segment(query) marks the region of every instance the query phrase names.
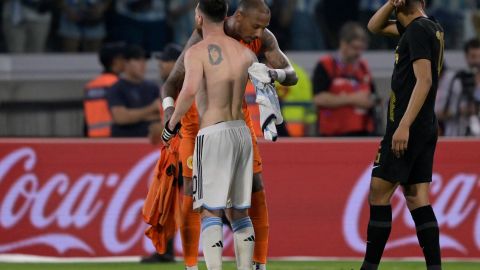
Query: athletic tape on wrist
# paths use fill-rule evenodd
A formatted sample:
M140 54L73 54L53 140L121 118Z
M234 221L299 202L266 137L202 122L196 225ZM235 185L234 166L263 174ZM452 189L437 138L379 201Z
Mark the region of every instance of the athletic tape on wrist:
M275 69L275 71L277 74L277 81L281 83L285 81L286 77L286 73L285 70L281 69Z
M171 107L174 107L174 99L171 97L167 97L162 100L162 105L164 112L167 108Z

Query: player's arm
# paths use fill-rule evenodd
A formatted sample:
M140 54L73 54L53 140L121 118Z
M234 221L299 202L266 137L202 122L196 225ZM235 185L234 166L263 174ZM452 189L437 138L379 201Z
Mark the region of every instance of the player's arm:
M395 132L392 139L392 150L399 158L406 150L408 145L409 135L409 130L425 102L432 85L431 61L426 59L418 59L413 64L414 73L416 78L416 83L408 104L407 108L399 124L399 126Z
M390 15L394 12L395 8L404 4L405 0L389 0L373 15L368 24L369 31L375 34L379 34L387 36L399 36L400 34L397 28L395 20L390 20Z
M425 101L432 85L432 59L437 56L439 60L442 59L441 55L443 55L443 40L439 39L440 47L439 56L435 55L437 53L432 51L432 38L435 38L424 29L421 24L413 23L411 25L405 34L408 41L410 60L413 66L414 74L416 78L416 82L406 110L392 138L392 150L399 158L406 151L409 139L409 130L412 124L415 120Z
M298 82L298 78L296 73L290 62L286 56L281 50L275 37L272 32L267 29L266 28L262 37L263 51L270 67L272 67L274 72L271 72L272 79L277 80L281 84L285 86L290 86L294 85Z
M193 103L195 99L195 97L203 78L203 65L201 61L195 54L195 49L189 49L185 56L185 78L182 89L180 92L174 112L169 122L168 128L173 131L177 125L180 121L183 116L189 110Z
M416 79L416 83L410 99L405 113L400 122L400 125L410 127L416 118L425 101L428 94L432 85L431 61L426 59L419 59L413 63L414 72Z
M197 30L194 30L185 47L182 53L177 60L174 67L171 72L169 76L163 85L160 92L162 99L162 105L164 112L164 124L170 119L172 114L174 110L174 102L177 98L179 92L182 87L184 81L185 75L185 68L184 64L185 52L192 46L202 40L201 36Z

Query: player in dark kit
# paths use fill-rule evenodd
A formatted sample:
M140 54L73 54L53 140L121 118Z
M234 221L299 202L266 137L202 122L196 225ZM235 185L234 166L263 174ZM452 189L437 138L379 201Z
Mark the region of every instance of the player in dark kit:
M392 88L388 112L388 121L385 135L382 141L373 167L369 198L370 210L370 220L368 225L366 254L361 270L376 270L378 266L391 230L392 214L390 200L397 187L401 184L407 204L416 226L417 236L425 258L428 270L441 270L441 259L439 241L439 230L436 218L429 201L429 185L432 179L433 158L437 140L437 121L434 111L434 107L439 75L443 65L444 35L442 27L435 21L427 17L424 11L425 5L424 0L389 0L370 20L368 27L373 33L401 37L395 53L395 65L392 77ZM393 12L396 16L396 21L388 20Z

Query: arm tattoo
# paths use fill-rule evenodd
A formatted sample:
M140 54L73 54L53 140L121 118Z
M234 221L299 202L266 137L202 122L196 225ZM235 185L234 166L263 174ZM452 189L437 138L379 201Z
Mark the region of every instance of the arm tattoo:
M284 69L290 67L290 62L289 64L288 60L278 46L278 42L276 40L275 36L269 30L265 30L264 36L262 41L263 45L263 49L267 58L267 60L272 67L275 68L280 69Z
M223 60L222 51L220 47L218 45L214 44L209 44L208 46L209 60L211 65L219 65Z
M164 98L168 96L173 97L175 100L177 96L183 85L183 81L185 76L184 57L186 50L195 44L201 41L202 39L201 35L195 30L192 34L187 43L182 53L176 62L174 67L167 80L161 89L161 97Z
M298 80L296 73L285 54L281 50L278 45L278 43L274 35L267 29L266 29L263 36L262 40L263 46L263 50L268 62L272 68L279 69L284 69L286 73L286 79L280 84L287 86L295 85Z

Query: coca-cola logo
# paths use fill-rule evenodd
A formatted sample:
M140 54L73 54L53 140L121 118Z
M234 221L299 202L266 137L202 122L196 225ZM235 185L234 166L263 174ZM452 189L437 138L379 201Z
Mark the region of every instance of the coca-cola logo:
M38 175L45 175L43 168L38 168L39 158L35 149L28 147L22 147L7 154L0 161L0 226L0 234L15 234L20 231L31 231L24 237L8 241L0 239L0 253L10 253L21 249L45 246L53 248L58 256L70 251L80 255L97 256L100 248L110 255L129 253L135 246L141 245L142 253L148 254L155 251L150 239L143 235L147 226L141 217L141 212L148 185L156 163L159 158L159 151L148 153L137 161L132 161L127 173L119 174L115 165L102 167L111 168L111 172L102 173L86 168L76 177L70 176L69 169L55 166L56 172L48 173L48 177L43 179ZM233 235L225 225L224 247L227 248L233 244ZM180 234L176 234L175 247L177 253L182 254ZM145 191L134 192L140 185ZM82 160L81 164L89 164Z
M112 254L119 254L128 250L142 240L144 250L151 253L153 249L151 242L144 235L145 225L139 216L143 205L143 198L132 198L131 194L137 185L148 185L140 182L146 177L150 178L154 166L159 157L159 152L155 151L140 159L123 177L115 172L107 173L85 172L76 179L72 179L67 172L55 172L47 179L40 179L35 172L37 161L37 153L31 148L25 147L16 150L5 156L0 162L0 187L6 191L0 203L0 226L2 233L15 233L15 229L28 223L37 231L37 235L9 242L0 242L0 252L4 253L31 246L44 245L54 248L60 255L69 250L78 250L90 255L97 254L92 244L84 240L85 235L79 235L74 232L84 229L101 219L101 224L93 229L100 230L98 239L106 250ZM54 208L46 213L45 207L53 197L60 198ZM17 179L11 179L10 173L14 167L24 169ZM113 194L108 201L98 198L101 192L108 192ZM8 178L11 186L3 185ZM131 234L118 236L128 230Z
M478 204L478 194L476 197L474 192L479 192L480 188L479 181L479 175L472 173L456 173L452 178L447 181L438 173L434 172L430 192L433 199L432 203L441 232L440 241L441 249L452 249L462 254L468 254L469 251L464 243L456 236L448 233L453 229L457 229L468 221L474 220L473 225L470 232L476 247L480 251L480 208ZM368 197L371 174L372 167L368 167L363 173L352 190L346 205L345 211L343 215L343 235L346 242L351 249L362 254L365 250L366 236L366 231L361 231L360 227L361 223L362 213L368 215L368 211L362 211L368 204ZM415 225L407 208L405 202L403 195L400 190L397 190L392 199L392 210L393 226L405 226L412 232L408 235L395 239L390 238L385 250L400 248L411 245L419 245L415 231Z

